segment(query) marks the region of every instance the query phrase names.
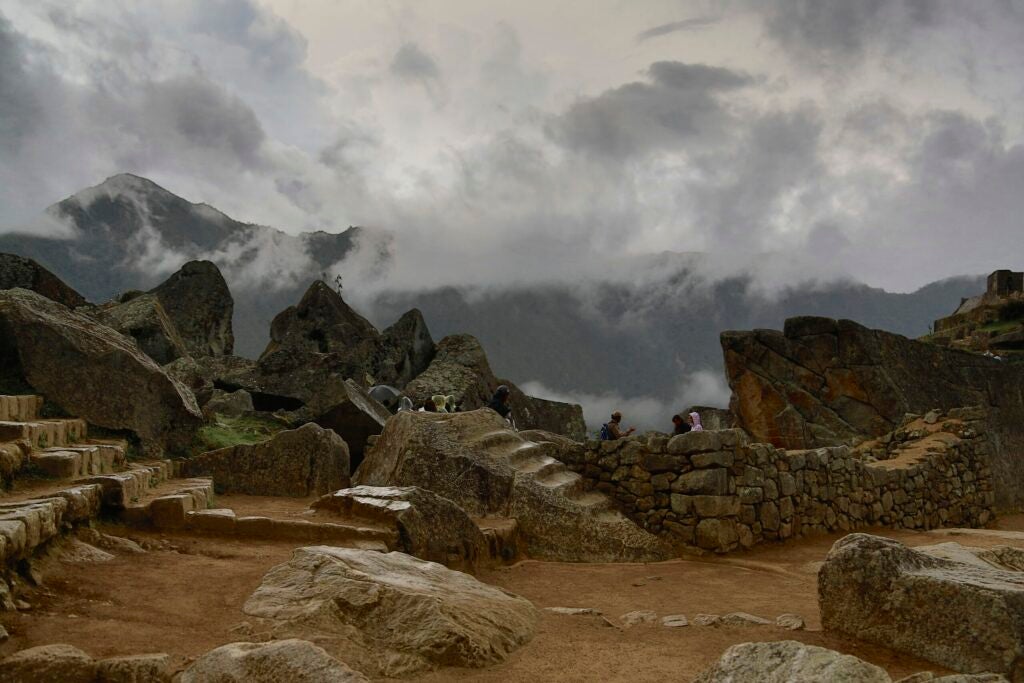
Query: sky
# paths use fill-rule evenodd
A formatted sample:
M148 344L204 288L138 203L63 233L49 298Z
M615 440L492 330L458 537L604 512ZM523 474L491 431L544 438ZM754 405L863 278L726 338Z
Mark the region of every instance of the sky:
M616 264L663 251L702 252L724 268L753 268L774 281L849 277L894 291L909 291L942 277L1024 267L1024 146L1024 3L1019 0L666 0L535 2L340 0L0 0L0 230L60 231L38 220L42 208L120 171L142 175L193 201L209 203L234 217L291 232L363 225L391 232L399 246L399 286L565 278L614 273Z

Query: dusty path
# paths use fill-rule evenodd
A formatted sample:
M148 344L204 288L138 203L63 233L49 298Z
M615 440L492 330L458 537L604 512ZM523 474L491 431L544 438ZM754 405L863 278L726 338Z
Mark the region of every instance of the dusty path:
M628 611L650 609L661 615L684 613L690 620L698 613L746 612L772 619L782 613L796 613L807 619L808 631L790 632L777 627L683 627L640 626L625 630L609 626L599 617L563 616L545 612L535 639L502 665L486 670L447 669L421 677L421 681L635 681L690 680L732 644L754 640L796 639L854 654L887 668L895 678L922 670L941 671L939 667L873 646L834 638L821 633L816 600L816 570L838 535L764 547L726 557L697 558L652 564L587 565L528 561L483 573L479 578L529 598L539 607L562 606L597 608L613 621ZM161 539L175 547L98 564L59 565L45 579L46 592L31 613L0 615L0 620L11 633L11 640L0 649L0 656L33 645L68 642L98 657L159 651L172 653L178 666L217 645L236 640L227 630L246 619L240 608L268 569L288 558L296 542L262 542L143 533L110 526L106 531L151 540ZM955 540L967 545L1007 545L1007 539L985 534L883 532L911 545ZM1002 519L1000 528L1024 531L1024 515ZM1008 544L1024 546L1024 539Z

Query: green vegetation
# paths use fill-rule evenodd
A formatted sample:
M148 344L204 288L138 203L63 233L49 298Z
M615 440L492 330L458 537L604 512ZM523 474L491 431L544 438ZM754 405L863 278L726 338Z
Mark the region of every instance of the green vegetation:
M994 322L985 325L978 328L978 331L999 334L1009 332L1017 328L1022 324L1020 320L1004 320L1000 321Z
M287 424L280 420L269 417L254 415L235 417L216 415L212 422L200 428L192 451L196 454L212 450L239 445L249 445L265 441L278 432L288 428Z

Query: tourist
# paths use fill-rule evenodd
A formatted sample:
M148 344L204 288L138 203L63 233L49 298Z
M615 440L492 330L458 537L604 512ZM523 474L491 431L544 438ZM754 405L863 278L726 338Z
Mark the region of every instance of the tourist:
M439 394L433 396L432 399L435 408L434 412L443 413L447 413L446 404L446 396Z
M511 412L511 408L509 404L510 398L510 390L508 386L504 385L500 385L497 389L489 402L488 401L487 407L495 411L502 417L508 419Z
M689 413L689 419L691 427L691 431L699 432L704 430L701 423L701 419L698 412L694 411Z
M636 431L636 427L631 427L627 430L623 432L621 426L622 415L620 411L614 411L611 416L611 420L602 428L602 438L606 440L616 440L631 435Z
M413 411L415 410L413 401L409 397L405 396L401 396L399 403L397 412L402 412Z
M420 412L437 412L436 406L431 398L427 398L424 402L422 407L420 408Z
M691 431L691 426L688 421L684 419L681 415L677 414L672 417L672 421L674 426L673 434L676 435L687 433Z
M454 395L447 395L445 401L445 406L448 413L456 413L456 406L455 399Z

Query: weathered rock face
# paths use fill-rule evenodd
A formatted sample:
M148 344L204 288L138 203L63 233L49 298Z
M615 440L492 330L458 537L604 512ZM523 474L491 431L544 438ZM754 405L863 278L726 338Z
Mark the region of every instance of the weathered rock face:
M387 553L322 546L297 548L290 561L271 570L243 608L247 615L272 620L274 636L314 638L323 648L355 668L373 676L403 676L443 666L480 667L497 664L532 637L538 615L530 601L482 583L468 575L397 552Z
M361 486L338 491L324 496L310 506L319 512L340 514L350 520L364 520L371 524L392 527L398 531L400 550L415 557L445 565L451 568L473 571L486 551L487 543L481 531L462 508L451 501L427 490L416 487L382 487Z
M0 253L0 290L19 288L30 290L70 308L87 305L85 298L48 270L33 260L12 254Z
M434 343L422 314L418 309L413 309L403 314L400 319L382 333L380 358L376 375L386 378L397 386L403 387L428 368L436 352Z
M164 365L189 355L186 345L174 324L167 315L157 297L150 295L143 295L117 305L100 309L95 314L99 321L125 335L134 338L142 351L159 364Z
M994 442L992 466L997 483L997 506L1014 507L1024 502L1024 460L1011 456L1024 450L1024 397L1018 389L1024 382L1024 367L1010 365L980 355L947 349L864 327L851 321L804 317L787 320L784 331L724 332L721 338L729 384L733 392L731 408L739 423L754 439L792 450L850 443L891 432L906 413L922 414L935 408L942 410L981 405L989 415Z
M219 414L233 417L237 417L253 411L254 407L252 396L242 388L230 393L214 388L212 397L203 406L204 415L213 414Z
M230 392L243 389L252 394L255 409L270 411L281 409L280 405L268 405L270 399L260 396L257 365L255 361L234 356L182 357L163 367L167 373L191 389L196 396L198 403L203 404L212 398L214 389L218 389ZM301 402L292 398L286 409L292 409L301 406Z
M487 405L500 383L508 385L511 391L512 417L520 429L537 429L565 435L578 440L585 438L586 430L581 407L575 404L568 404L527 396L512 383L495 377L482 346L473 336L463 334L447 336L438 344L434 360L424 372L406 386L405 392L418 406L435 394L453 395L460 410L470 411Z
M305 683L362 683L367 681L366 677L329 655L321 648L305 640L291 639L265 643L233 643L219 647L203 655L181 674L181 683L279 683L285 681L301 681Z
M259 360L260 371L267 386L279 385L286 381L288 375L312 366L317 368L317 373L311 379L326 375L336 375L342 380L351 378L361 384L384 383L401 387L426 367L433 354L433 343L421 314L417 311L410 311L382 334L373 325L345 303L340 295L323 282L317 280L309 288L298 305L285 309L272 321L270 342ZM293 381L288 382L288 394L304 399L316 393L319 385Z
M835 542L817 576L823 628L919 656L965 673L998 672L1018 681L1024 674L1024 573L984 567L942 558L908 548L899 542L865 534L852 534Z
M792 681L803 683L891 683L891 678L883 669L852 656L795 641L744 643L730 647L716 664L703 672L695 679L695 683L741 683L745 682L774 683L786 683Z
M556 459L560 446L549 442L532 442L505 426L504 420L491 410L483 409L465 413L445 414L402 412L392 417L353 478L357 484L376 486L419 486L455 502L472 515L516 518L529 554L536 558L571 561L634 561L666 559L671 553L667 545L620 514L604 494L585 491L582 479Z
M115 430L130 430L139 436L145 450L154 453L185 450L202 420L194 397L189 390L169 377L128 338L107 327L33 292L16 289L0 292L0 373L23 381L71 414L80 416L92 424Z
M241 445L208 452L182 462L182 476L191 477L212 476L218 493L238 493L250 495L303 497L322 494L349 486L349 452L346 443L334 432L310 423L297 429L280 432L267 441L252 445Z
M234 340L232 329L233 301L226 282L216 265L209 261L193 261L184 264L180 270L149 293L156 296L183 339L190 355L199 357L229 355L233 352Z

